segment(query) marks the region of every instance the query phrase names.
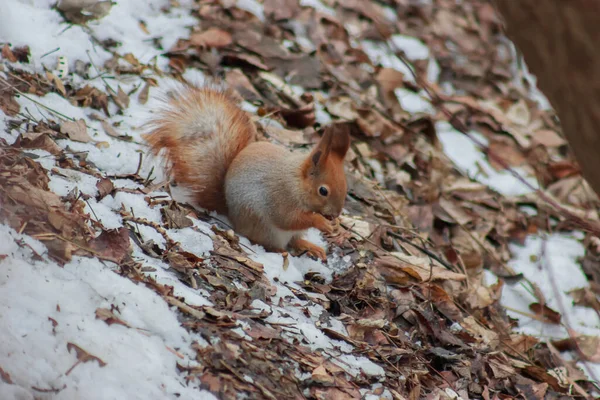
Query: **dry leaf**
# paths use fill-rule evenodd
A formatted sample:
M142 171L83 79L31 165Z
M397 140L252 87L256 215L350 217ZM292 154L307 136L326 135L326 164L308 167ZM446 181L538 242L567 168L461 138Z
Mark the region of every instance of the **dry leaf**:
M92 138L88 135L86 123L83 119L80 119L76 121L65 121L61 123L60 128L60 132L67 135L70 139L75 141L82 142L86 143L92 141Z
M11 62L17 62L17 58L16 57L11 50L8 44L4 44L3 48L2 46L2 51L1 53L3 58L4 58Z
M99 358L87 352L77 345L69 342L67 345L67 351L75 350L78 361L67 371L65 373L66 377L70 374L75 367L81 363L85 363L87 362L94 361L98 362L99 366L102 367L106 366L105 362Z
M66 97L66 90L63 83L61 79L52 73L48 71L46 71L46 75L48 79L55 87L60 93L63 97Z
M194 32L190 37L190 45L199 47L203 48L205 47L214 48L220 48L225 47L233 43L232 35L226 31L216 28L211 28L207 30L200 32Z
M324 385L333 385L334 381L334 379L327 371L323 365L321 365L316 368L312 372L311 376L314 381Z
M542 129L544 130L538 130L533 133L532 138L533 143L542 145L550 148L555 147L559 147L567 144L566 140L562 137L554 130Z
M101 178L96 184L96 188L98 189L98 193L97 200L101 200L102 199L109 194L113 192L114 188L114 184L113 184L111 179L107 178Z
M119 264L123 259L129 255L130 249L129 229L122 227L117 229L103 231L99 236L91 240L88 244L89 248L96 254L101 256L105 259L111 260Z
M96 318L101 320L105 322L109 325L115 324L119 324L129 328L131 327L125 322L116 316L111 310L104 308L97 308L95 314L96 314Z

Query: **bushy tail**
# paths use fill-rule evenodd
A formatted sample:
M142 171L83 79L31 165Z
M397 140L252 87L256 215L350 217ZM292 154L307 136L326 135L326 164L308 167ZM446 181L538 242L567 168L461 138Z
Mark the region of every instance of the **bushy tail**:
M188 86L169 93L162 106L148 124L149 132L142 137L150 144L152 152L156 155L163 151L168 163L168 173L180 185L192 191L195 201L203 208L226 215L227 209L224 191L225 175L230 164L240 151L256 138L256 129L249 115L239 108L234 96L227 90L211 87L194 87Z

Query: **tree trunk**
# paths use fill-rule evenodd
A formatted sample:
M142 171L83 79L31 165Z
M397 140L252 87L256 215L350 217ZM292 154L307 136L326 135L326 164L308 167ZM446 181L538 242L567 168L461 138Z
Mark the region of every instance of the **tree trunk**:
M583 175L598 195L600 194L600 0L493 0L505 21L506 32L522 54L531 72L537 76L539 88L547 97L558 114L565 137L571 146L581 168Z

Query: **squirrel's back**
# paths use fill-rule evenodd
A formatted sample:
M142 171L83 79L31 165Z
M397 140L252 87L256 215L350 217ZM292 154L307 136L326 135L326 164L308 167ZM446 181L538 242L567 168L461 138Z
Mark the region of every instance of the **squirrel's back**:
M197 204L208 210L228 214L225 196L225 177L230 164L240 151L256 138L256 129L249 115L240 109L232 93L226 90L209 87L198 88L194 87L186 87L169 95L163 106L149 124L150 132L144 136L155 155L164 149L168 164L170 175L174 177L176 182L191 190Z

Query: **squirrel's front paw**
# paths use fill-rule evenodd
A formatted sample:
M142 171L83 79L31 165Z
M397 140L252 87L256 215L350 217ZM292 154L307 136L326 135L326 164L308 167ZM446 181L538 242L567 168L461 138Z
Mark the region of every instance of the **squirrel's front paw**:
M315 214L316 218L315 224L314 227L320 231L327 234L332 234L334 231L334 226L333 222L325 218L323 215L319 214Z
M308 254L310 256L318 258L326 262L326 253L324 249L308 241L303 239L298 238L290 242L290 247L299 252Z

